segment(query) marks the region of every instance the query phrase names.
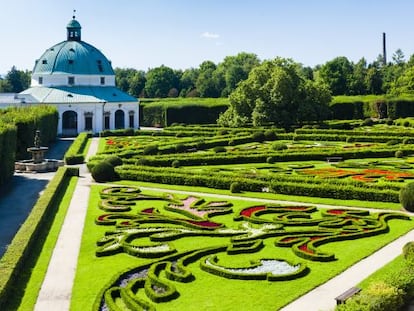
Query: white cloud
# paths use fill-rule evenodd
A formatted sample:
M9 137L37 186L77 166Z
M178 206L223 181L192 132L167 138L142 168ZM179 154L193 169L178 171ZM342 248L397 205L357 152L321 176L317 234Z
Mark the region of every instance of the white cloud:
M218 34L207 32L205 32L201 34L202 39L203 38L210 39L217 39L221 36Z

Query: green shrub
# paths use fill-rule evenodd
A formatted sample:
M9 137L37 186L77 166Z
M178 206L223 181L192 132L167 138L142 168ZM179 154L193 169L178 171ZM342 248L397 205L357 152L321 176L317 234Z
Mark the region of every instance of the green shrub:
M145 166L150 165L150 161L147 158L143 157L138 159L137 160L135 164L139 166Z
M407 261L411 264L414 264L414 242L412 241L407 243L406 243L403 248L403 255L406 261Z
M91 133L83 132L78 135L64 155L64 160L67 165L83 164L85 157L87 143L89 139L92 135Z
M230 186L230 192L233 193L240 193L242 189L241 183L239 182L232 182Z
M388 141L387 140L386 145L391 146L396 145L400 143L400 141L395 139L393 139Z
M178 160L174 160L172 163L172 167L177 168L181 167L180 166L180 161Z
M158 153L159 149L158 150L158 145L149 145L144 148L143 153L145 155L154 155Z
M186 151L187 147L183 144L181 143L177 143L179 144L175 145L175 150L177 153L181 153L185 151Z
M216 153L221 153L226 152L226 148L222 146L217 146L213 148L213 151Z
M265 139L265 135L263 131L257 131L252 134L252 140L256 142L263 142Z
M111 164L105 161L103 161L98 163L93 167L92 172L91 171L92 176L96 182L105 182L112 181L114 180L116 176L114 168Z
M3 124L0 122L0 173L1 171L0 178L0 185L7 183L12 177L14 173L14 163L16 159L15 157L16 153L16 143L17 131L16 127L12 124Z
M410 301L414 295L414 265L406 264L403 265L401 269L397 269L387 276L385 280L386 283L399 289L403 292L402 299L406 302Z
M264 131L265 140L270 141L276 140L277 139L277 135L275 131L276 130L271 129Z
M389 118L387 119L386 120L386 124L390 126L394 124L394 123L393 119Z
M412 182L413 183L408 183L405 187L400 190L399 196L399 200L403 207L403 208L407 210L407 211L414 212L414 183Z
M361 126L372 126L374 123L374 121L370 118L366 118L361 124Z
M284 150L288 149L288 146L284 143L279 142L275 142L271 144L271 149L276 151L280 150Z
M341 311L383 311L398 310L402 307L403 303L402 294L402 290L395 287L384 282L377 282L371 284L368 288L364 290L359 294L351 298L344 304L337 306L336 310Z
M409 127L410 126L410 122L407 120L403 122L403 126L405 127Z
M110 156L106 158L105 159L106 163L107 162L114 167L122 165L123 163L122 159L119 156L113 155L111 156Z
M397 158L401 158L405 155L404 154L402 150L397 150L395 153L395 157Z

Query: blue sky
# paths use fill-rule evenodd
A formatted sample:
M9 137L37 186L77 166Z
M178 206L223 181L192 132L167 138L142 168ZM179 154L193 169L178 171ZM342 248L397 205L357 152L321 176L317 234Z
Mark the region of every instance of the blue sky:
M364 57L371 63L382 51L382 32L387 33L387 51L389 59L399 47L408 59L414 52L414 1L410 0L183 0L76 0L69 1L56 0L13 0L0 4L0 73L7 73L13 65L22 70L33 68L35 60L48 48L66 38L66 26L76 8L76 17L82 26L82 39L98 48L111 60L114 67L131 68L145 70L163 65L178 69L197 67L206 59L218 63L228 56L243 52L256 53L261 60L274 58L278 56L291 58L307 66L322 64L338 56L345 56L355 62Z

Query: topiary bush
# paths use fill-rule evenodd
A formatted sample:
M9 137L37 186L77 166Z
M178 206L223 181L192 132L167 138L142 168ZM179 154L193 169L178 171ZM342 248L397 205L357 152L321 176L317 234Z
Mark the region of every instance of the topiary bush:
M154 155L158 153L158 145L149 145L144 148L143 153L145 155Z
M407 243L406 243L403 248L403 255L406 261L410 263L410 264L414 264L414 242L412 241Z
M404 138L402 142L404 144L414 144L414 139L412 138Z
M177 153L181 153L186 151L187 147L182 143L179 143L175 145L175 150Z
M271 149L277 151L281 150L285 150L289 148L288 147L286 144L279 142L275 142L271 144Z
M399 195L399 200L403 207L403 208L407 210L407 211L414 212L414 183L408 183L405 187L400 190Z
M122 165L123 163L122 159L118 156L114 155L112 155L108 157L103 160L107 162L110 164L114 167Z
M96 182L106 182L111 181L115 179L116 175L114 168L111 164L106 161L103 161L98 163L92 168L92 173L91 171L92 176Z
M145 166L150 165L150 161L146 158L145 157L137 159L136 163L135 164L135 165L140 166Z
M233 193L240 193L242 189L241 184L240 182L233 182L232 184L231 182L230 188L230 192Z
M401 158L405 155L404 154L402 150L397 150L395 153L395 157L397 158Z
M275 131L271 129L264 131L265 140L270 141L276 140L277 139L277 135Z
M263 142L265 140L265 136L264 132L260 131L259 131L252 133L252 140L256 142Z
M366 120L365 118L363 122L362 120L361 126L370 126L374 125L374 121L370 118L366 118Z

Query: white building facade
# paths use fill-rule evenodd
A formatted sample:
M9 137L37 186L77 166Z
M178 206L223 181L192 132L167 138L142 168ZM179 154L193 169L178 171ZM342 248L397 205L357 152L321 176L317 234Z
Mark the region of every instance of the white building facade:
M88 131L95 133L105 130L123 129L128 128L139 129L139 104L137 99L122 91L115 86L115 74L110 61L95 47L81 40L81 26L74 16L67 26L67 40L61 42L46 50L41 57L37 60L33 70L30 88L18 94L15 104L19 106L41 104L53 105L57 107L59 114L58 135L69 136L76 136L79 132Z

